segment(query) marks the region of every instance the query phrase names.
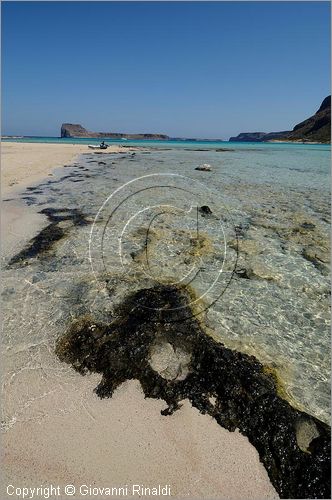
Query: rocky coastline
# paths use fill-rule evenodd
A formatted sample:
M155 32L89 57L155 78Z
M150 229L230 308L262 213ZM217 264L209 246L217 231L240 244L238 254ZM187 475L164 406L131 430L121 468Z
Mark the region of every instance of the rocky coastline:
M229 142L288 142L311 143L331 143L331 96L327 96L323 101L319 109L314 115L298 124L294 127L292 131L274 132L269 133L261 132L251 132L241 133L237 136L230 137Z

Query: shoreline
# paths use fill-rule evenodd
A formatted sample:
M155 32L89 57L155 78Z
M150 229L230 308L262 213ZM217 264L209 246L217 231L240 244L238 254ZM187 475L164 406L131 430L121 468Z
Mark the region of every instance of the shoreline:
M19 398L22 388L29 383L29 392L36 395L23 412L19 411L9 425L3 436L5 455L3 460L4 478L7 484L20 485L23 469L28 488L40 483L58 483L62 490L69 481L76 485L89 484L112 486L135 483L151 487L166 483L170 485L171 496L182 496L231 499L259 497L269 499L279 498L256 451L244 435L221 428L209 415L203 415L186 400L181 409L172 416L161 416L160 411L166 406L163 400L145 399L138 381L129 381L118 388L111 399L99 399L92 390L100 378L93 374L83 378L70 368L65 369L53 353L41 348L40 359L43 364L51 363L58 372L57 380L45 384L43 371L17 372L10 352L5 359L6 372L13 379L7 389L14 399ZM6 195L12 195L14 200L3 203L3 219L2 229L8 249L6 253L11 254L36 235L47 222L45 216L38 213L35 207L26 205L19 197L19 191L48 177L55 168L74 161L77 155L88 151L86 147L66 147L55 159L48 156L59 145L38 145L28 151L30 166L27 177L26 160L27 150L18 143L14 143L9 152L5 166ZM104 153L117 152L110 148ZM22 282L23 276L14 278ZM60 157L65 160L60 166Z
M67 164L71 164L78 160L79 155L90 152L87 145L66 144L30 143L8 142L1 143L1 198L2 202L1 225L1 235L3 256L7 256L14 252L14 248L22 247L42 229L47 223L46 217L38 212L35 207L29 206L20 199L20 194L27 186L37 184L43 180L55 176L54 171L58 168L62 168ZM122 147L114 145L97 153L114 153L122 151Z
M23 189L29 185L42 180L47 176L51 176L54 169L65 165L74 163L78 156L82 154L91 152L87 146L89 145L53 143L8 142L1 143L1 156L2 160L1 171L1 186L2 196L6 196L14 191ZM98 151L99 154L117 153L122 151L122 145L111 145L108 149Z
M272 139L265 142L271 143L290 144L294 144L313 145L331 145L331 143L329 142L308 141L296 140L290 141L292 140L279 140L275 139L275 140Z
M102 138L106 141L111 140L110 147L145 147L149 147L155 144L162 145L176 144L185 147L189 145L196 146L200 144L209 145L224 145L229 144L234 145L249 144L253 145L262 144L283 144L306 145L310 145L331 146L331 142L324 142L304 140L288 140L272 139L264 141L242 141L215 139L179 139L175 138L165 139L128 139L125 141L114 139L91 137L74 137L65 139L57 137L34 137L2 137L2 144L37 144L60 145L68 146L77 145L88 146L88 141L98 143Z

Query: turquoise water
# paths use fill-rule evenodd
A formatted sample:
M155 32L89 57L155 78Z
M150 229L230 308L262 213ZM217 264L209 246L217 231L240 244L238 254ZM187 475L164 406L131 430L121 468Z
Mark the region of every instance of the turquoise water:
M104 139L108 144L121 144L125 146L138 146L159 147L182 148L218 148L225 147L238 150L245 149L256 149L282 151L287 150L291 151L306 150L330 151L331 148L329 144L303 144L281 143L266 143L246 142L236 143L225 141L203 141L159 140L126 140ZM5 142L44 143L77 144L99 144L102 139L98 138L70 138L48 137L25 137L14 139L10 138L1 140Z

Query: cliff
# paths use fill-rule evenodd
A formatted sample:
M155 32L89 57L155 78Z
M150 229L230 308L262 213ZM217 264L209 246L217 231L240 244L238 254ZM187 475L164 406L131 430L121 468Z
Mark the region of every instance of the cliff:
M237 136L233 137L230 137L229 141L232 142L262 142L272 140L280 139L286 135L284 134L289 134L289 131L285 131L281 132L273 132L269 133L261 132L257 132L241 133Z
M163 134L132 134L108 132L91 132L87 130L79 124L63 123L61 127L61 137L64 138L106 138L119 139L123 138L132 139L151 139L166 140L170 138L167 135Z
M323 101L319 109L313 116L296 125L291 133L287 136L287 140L297 141L300 140L308 141L329 143L331 139L331 96L327 96Z
M240 133L237 137L230 137L229 142L264 142L274 140L297 142L311 142L330 143L331 139L331 96L327 96L323 101L317 112L311 117L296 125L292 131L273 132L269 133L261 132Z

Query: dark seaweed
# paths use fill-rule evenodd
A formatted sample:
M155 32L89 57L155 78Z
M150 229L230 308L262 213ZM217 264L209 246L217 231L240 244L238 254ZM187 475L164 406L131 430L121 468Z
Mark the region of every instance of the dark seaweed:
M22 265L26 265L28 260L38 256L43 257L49 256L50 253L55 243L64 237L68 233L68 228L65 229L59 226L59 223L63 221L71 221L74 226L78 226L85 225L89 223L79 209L71 209L67 208L57 209L49 207L42 210L39 213L46 215L50 223L35 236L25 248L11 258L8 264L8 267L18 264Z
M252 274L249 269L244 268L238 269L238 267L235 271L235 274L241 278L247 279L251 279L252 278Z
M86 225L90 223L87 220L85 215L78 209L74 208L55 208L49 207L44 209L39 212L40 213L47 216L50 221L55 223L61 221L70 220L76 225Z
M237 150L230 148L229 148L219 148L214 151L219 152L233 152Z
M28 206L29 206L35 203L36 202L36 198L35 198L31 196L22 196L22 200L23 198Z
M278 395L275 378L265 370L256 358L228 349L207 335L196 317L186 318L190 297L186 290L170 286L161 286L132 293L119 307L108 324L97 324L90 318L84 317L73 323L66 334L57 341L56 352L60 360L70 363L80 373L96 372L102 374L102 379L95 391L101 398L111 397L115 389L126 380L139 379L146 397L160 398L168 404L161 414L170 415L181 407L180 401L187 398L200 412L209 414L223 427L231 431L238 428L256 448L274 486L282 498L330 498L330 427L311 416L295 409ZM175 348L181 348L191 353L189 372L184 380L167 380L153 370L149 363L151 345L157 341L169 342ZM304 421L315 426L320 436L312 440L306 453L299 448L297 440L297 426Z

